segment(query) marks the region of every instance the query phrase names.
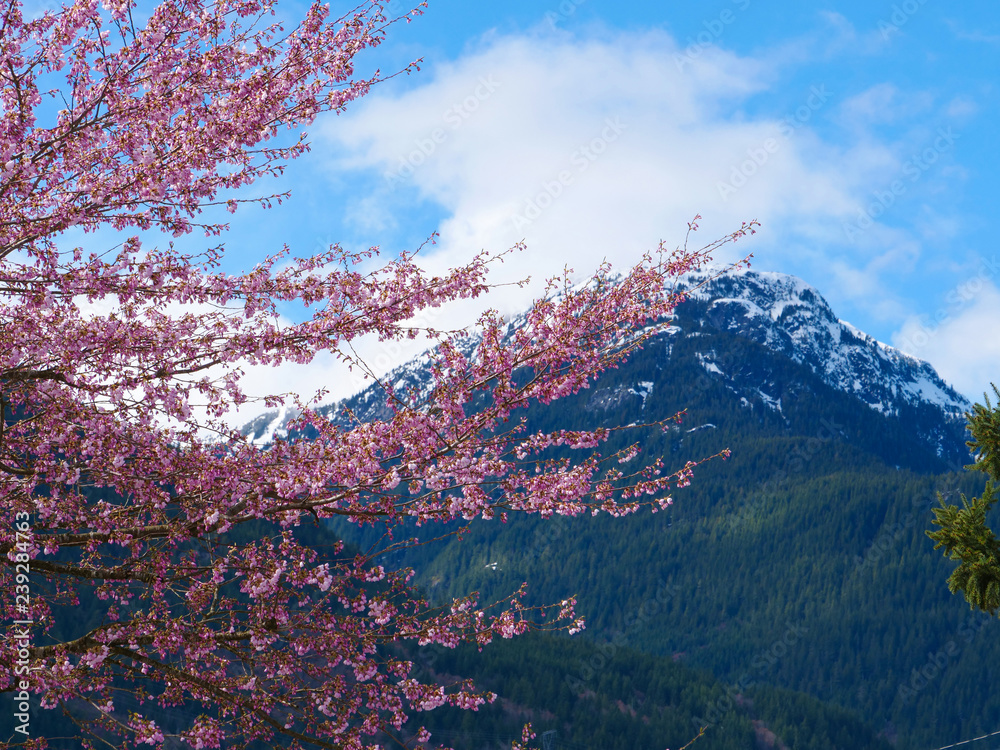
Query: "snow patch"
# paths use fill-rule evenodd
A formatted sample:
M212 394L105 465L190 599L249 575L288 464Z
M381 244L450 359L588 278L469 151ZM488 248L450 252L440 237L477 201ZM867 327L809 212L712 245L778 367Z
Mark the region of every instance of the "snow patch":
M630 388L629 392L642 398L642 408L645 407L647 397L652 391L655 384L651 381L640 381L635 388Z
M287 431L283 427L291 417L288 407L283 405L271 420L260 436L252 441L254 445L261 446L265 446L273 442L276 437L283 437L287 436Z
M781 399L775 399L757 388L756 392L764 403L770 408L779 412L782 411Z
M702 353L699 352L695 354L702 366L709 372L725 376L725 374L715 363L715 362L709 359Z

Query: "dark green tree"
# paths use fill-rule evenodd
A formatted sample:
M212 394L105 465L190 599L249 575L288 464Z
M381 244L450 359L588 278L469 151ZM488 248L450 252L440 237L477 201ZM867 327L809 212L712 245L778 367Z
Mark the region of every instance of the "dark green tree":
M941 499L941 508L934 508L935 520L931 523L940 526L939 530L926 532L929 537L936 541L935 550L944 546L944 555L960 563L947 580L951 593L963 592L971 608L977 608L994 616L1000 607L1000 542L987 524L985 517L996 500L994 483L1000 481L1000 390L991 385L998 399L997 407L991 406L988 394L984 394L985 405L976 404L968 415L968 428L973 438L967 444L975 452L976 462L965 468L984 472L989 478L981 495L969 500L962 494L962 507L947 504Z

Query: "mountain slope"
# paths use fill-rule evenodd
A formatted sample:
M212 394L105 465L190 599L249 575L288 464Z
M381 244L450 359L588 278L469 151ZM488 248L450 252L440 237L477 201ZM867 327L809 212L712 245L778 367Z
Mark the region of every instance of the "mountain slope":
M771 351L808 366L826 383L838 391L850 394L880 413L915 419L920 426L919 437L933 447L940 457L949 454L953 443L964 432L964 415L972 405L941 379L931 365L878 341L836 317L829 305L816 290L794 277L775 273L740 270L715 279L691 294L691 299L701 303L700 315L709 326L762 344ZM705 278L705 274L691 274L684 283L692 286ZM944 430L934 424L935 420L945 424Z
M819 292L794 276L743 269L712 279L716 271L693 272L683 277L678 289L689 290L689 300L679 306L672 327L649 342L649 349L663 345L668 359L676 341L723 332L763 347L755 353L755 361L793 362L804 366L835 391L852 397L881 414L890 417L954 468L967 462L963 415L972 405L939 377L931 365L878 341L836 317ZM747 361L745 352L729 348L722 353L706 342L697 342L698 360L708 375L719 380L740 397L747 409L756 401L773 410L783 411L782 394ZM381 389L374 385L345 401L321 409L337 420L345 405L362 422L390 417ZM292 414L276 410L260 416L242 430L262 444L282 433ZM399 366L384 378L399 390L408 387L420 388L427 380L425 355ZM655 381L637 380L614 399L645 398ZM463 343L470 353L475 350L476 340L472 335ZM514 328L520 323L515 317L510 324Z
M969 462L962 415L969 404L924 364L876 341L838 320L818 292L793 277L747 271L706 284L678 308L671 329L580 394L528 412L529 431L652 422L687 408L685 422L669 430L613 435L609 451L638 439L647 460L662 456L669 467L731 447L732 460L702 467L668 513L620 518L512 518L508 524L475 521L465 540L416 548L387 562L414 567L418 580L435 598L480 591L485 601L501 597L528 580L532 601L543 603L577 595L591 642L618 644L708 670L729 683L733 700L752 701L756 690L790 689L856 711L900 748L935 746L994 730L987 719L1000 711L991 664L1000 664L1000 643L979 633L993 621L976 620L944 584L950 568L925 537L937 491L978 493L981 481L963 472L948 473ZM334 420L345 406L364 420L385 417L384 396L375 387L327 410ZM390 382L420 388L426 381L420 360L393 371ZM365 547L377 542L378 533L340 526L335 531ZM259 438L282 429L274 414L252 426ZM581 680L578 664L565 664L562 680ZM791 747L808 746L802 735Z

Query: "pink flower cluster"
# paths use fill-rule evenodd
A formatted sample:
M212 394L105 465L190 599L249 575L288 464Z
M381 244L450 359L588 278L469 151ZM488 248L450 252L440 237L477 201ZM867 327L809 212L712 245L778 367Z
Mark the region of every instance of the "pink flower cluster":
M34 622L29 674L15 678L18 648L10 632L0 635L0 692L29 688L46 708L86 701L97 710L79 729L128 748L182 741L195 748L240 747L276 739L346 748L369 747L372 734L399 730L412 713L450 705L474 710L494 697L465 682L445 686L417 682L401 645L478 643L522 634L551 613L552 628L582 629L571 600L541 609L522 605L523 589L490 608L466 597L440 609L422 600L410 582L412 571L388 571L373 558L310 548L296 535L301 526L337 516L390 529L411 519L419 525L523 512L540 514L625 513L669 503L668 492L689 482L694 464L671 473L659 461L625 472L639 445L602 457L609 430L527 434L517 411L576 393L623 360L663 325L680 298L670 287L676 276L704 263L715 248L653 253L620 278L604 267L582 288L558 279L513 332L496 312L484 313L473 352L457 337L441 334L431 356L432 394L396 392L386 383L386 419L342 428L302 402L291 433L309 432L313 439L281 439L263 451L224 423L225 413L248 400L240 385L241 365L308 361L327 351L353 365L350 344L366 334L389 340L413 337L410 321L420 310L486 293L488 268L505 256L482 253L442 276L428 276L408 253L365 273L360 264L378 252L348 253L338 248L298 261L279 254L248 273L234 276L218 271L219 249L191 257L131 240L103 256L60 247L60 233L70 227L222 232L225 224L198 224L201 210L215 202L239 208L225 193L273 173L308 149L303 135L289 145L271 145L281 128L297 129L363 95L379 78L354 79L354 57L380 42L390 21L375 0L336 20L317 2L291 31L271 22L274 0L167 0L150 11L129 0L79 1L30 19L14 1L0 11L0 492L0 574L11 592L21 564L35 585L28 606L0 599L2 617ZM82 602L101 609L98 625L71 640L54 640L56 620ZM312 314L300 324L278 326L277 305L298 304ZM162 719L179 706L204 711L183 728ZM547 458L556 445L583 452L578 462ZM19 545L16 520L30 517L31 542ZM753 222L722 241L753 232Z

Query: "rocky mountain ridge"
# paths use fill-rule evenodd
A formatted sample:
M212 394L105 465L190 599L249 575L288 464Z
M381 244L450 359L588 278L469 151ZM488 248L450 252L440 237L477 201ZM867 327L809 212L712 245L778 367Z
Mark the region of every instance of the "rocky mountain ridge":
M679 306L671 327L650 342L649 347L662 338L668 358L678 337L703 337L706 330L728 333L758 344L777 357L787 358L808 368L828 386L853 397L881 415L914 421L917 437L941 458L963 452L965 415L972 404L946 383L929 364L879 341L837 317L820 292L797 277L778 273L743 269L719 275L716 268L691 272L680 279L678 289L687 292L687 300ZM750 367L731 350L719 351L706 340L706 345L696 356L707 377L722 381L748 409L757 401L780 413L791 393L774 389L758 374L761 367ZM336 420L343 404L349 404L354 416L364 421L390 417L381 389L374 385L340 404L331 404L321 409ZM385 378L399 391L406 388L426 389L428 356L422 355L392 370ZM262 415L244 427L242 432L262 444L285 433L285 426L292 415L286 411L274 411ZM644 401L658 384L645 379L612 399L635 397ZM471 354L476 345L475 336L465 342Z
M690 298L708 303L705 315L707 322L716 328L733 332L808 366L833 388L854 395L875 410L887 414L898 414L901 407L922 404L937 407L945 418L961 418L971 406L970 402L945 383L930 364L879 341L845 321L838 319L829 305L817 290L795 276L742 269L716 278L692 293ZM704 272L686 276L682 284L693 286L708 276Z

